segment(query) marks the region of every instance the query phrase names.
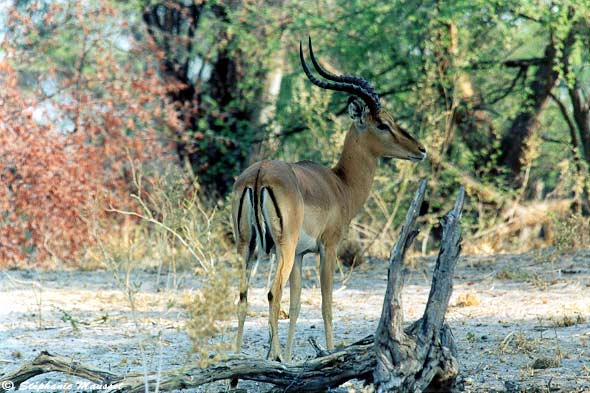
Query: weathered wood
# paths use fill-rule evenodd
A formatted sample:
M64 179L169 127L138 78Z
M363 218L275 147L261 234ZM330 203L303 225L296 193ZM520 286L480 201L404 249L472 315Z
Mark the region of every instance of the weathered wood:
M139 373L122 376L75 361L71 359L42 352L32 361L11 372L0 377L0 393L4 392L9 386L4 383L10 380L16 388L29 379L44 373L59 372L86 379L104 387L112 386L111 392L144 392L147 383L151 389L158 383L160 391L194 388L209 383L222 380L241 379L273 384L282 392L317 392L338 386L353 378L375 383L377 392L389 392L452 391L458 372L457 351L451 329L443 322L451 293L453 272L460 250L461 235L459 225L465 190L461 187L455 206L441 221L443 232L440 250L434 271L431 290L423 317L404 329L402 308L403 262L406 252L418 232L415 227L416 221L426 188L426 180L420 183L415 197L411 204L399 238L392 251L388 271L388 285L384 301L382 314L375 338L369 336L353 344L331 352L325 351L312 338L310 342L316 353L316 358L293 364L285 364L273 361L236 356L204 368L185 368L163 371L160 375Z
M375 351L378 364L373 374L376 392L421 392L427 389L434 391L449 391L458 373L458 363L456 359L456 348L450 328L443 323L452 289L452 280L454 269L460 250L461 237L459 223L464 197L464 190L461 186L455 206L441 221L443 232L440 250L434 271L432 285L424 315L407 329L403 330L403 312L401 295L403 284L403 262L406 251L417 233L415 225L425 190L425 180L423 180L409 209L399 238L392 250L388 272L388 286L384 300L383 309L375 340Z
M242 357L231 357L217 364L202 368L177 369L162 372L159 381L160 391L194 388L212 382L236 378L273 384L285 392L305 391L310 392L320 392L329 387L336 387L351 379L358 378L370 380L376 363L373 348L373 336L368 337L344 348L314 359L291 365L267 360ZM24 365L17 370L0 377L0 392L4 392L5 381L11 381L17 387L30 378L44 373L59 372L87 379L101 385L113 386L112 392L138 393L145 391L145 379L143 374L130 374L123 377L71 359L43 352L31 362ZM147 375L147 382L150 387L156 386L156 375Z
M86 379L99 384L110 384L122 378L108 371L98 369L64 357L53 355L43 350L34 360L23 365L18 369L8 373L0 377L0 392L4 392L6 387L12 384L17 390L22 383L38 375L51 372L59 372Z

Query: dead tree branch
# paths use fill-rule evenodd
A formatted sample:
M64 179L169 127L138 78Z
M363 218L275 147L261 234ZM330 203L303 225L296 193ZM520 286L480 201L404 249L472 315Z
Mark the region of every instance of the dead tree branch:
M273 384L285 392L303 391L308 392L320 392L329 387L336 387L351 379L358 378L370 380L375 364L375 358L373 350L373 336L368 337L344 348L320 357L296 364L290 365L274 361L241 357L232 357L217 364L202 368L179 369L162 372L159 380L160 392L193 388L216 381L233 379L235 378ZM53 372L58 372L83 378L103 386L108 386L114 388L109 392L126 393L140 393L145 391L145 379L142 373L120 376L68 358L54 355L44 351L33 360L14 371L0 377L0 393L5 392L6 382L10 380L16 389L24 382L38 375ZM149 386L156 386L156 375L148 375L147 382Z
M423 180L409 209L399 238L392 251L388 273L388 287L386 293L380 322L376 333L375 348L377 359L377 366L374 372L374 381L377 392L413 392L424 391L428 388L438 391L450 391L458 374L458 363L456 359L456 347L450 327L443 323L452 289L452 280L454 269L460 250L461 235L459 225L465 191L461 188L453 209L441 221L443 232L440 250L433 275L431 290L423 317L404 330L403 325L403 312L401 295L403 284L402 276L404 255L418 232L415 228L415 224L423 198L426 184Z

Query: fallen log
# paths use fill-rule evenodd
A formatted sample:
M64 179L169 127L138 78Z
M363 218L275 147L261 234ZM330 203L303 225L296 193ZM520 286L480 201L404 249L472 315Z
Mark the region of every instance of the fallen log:
M460 232L459 223L465 190L461 187L455 206L441 221L443 236L434 272L432 285L424 316L403 330L403 323L401 291L403 283L403 262L406 252L418 232L415 227L416 221L426 188L426 181L422 180L408 212L399 239L392 250L388 272L388 283L380 322L375 337L369 336L353 344L327 352L315 345L316 358L293 364L285 364L273 361L234 356L204 368L194 367L163 371L159 375L138 373L123 376L43 351L32 361L23 365L18 369L0 376L0 392L5 392L13 387L17 389L26 381L38 375L51 372L59 372L89 380L103 389L109 387L111 392L144 392L147 386L152 387L158 384L160 391L193 388L219 380L242 379L274 384L281 392L293 392L298 391L317 392L336 387L349 380L356 379L375 384L376 391L383 392L453 391L458 371L457 352L450 327L443 322L452 288L452 277L460 249Z
M21 384L37 375L52 372L58 372L86 379L104 388L109 387L110 392L140 393L145 391L146 382L152 389L159 381L159 391L166 391L193 388L212 382L236 378L273 384L285 392L304 391L316 392L323 391L329 386L338 386L351 379L358 377L370 378L375 365L375 359L373 351L373 337L368 337L343 349L320 357L296 364L290 365L268 360L243 357L231 357L219 363L203 368L176 369L162 372L158 382L155 375L148 375L146 380L144 374L140 373L120 376L68 358L54 355L43 351L32 361L23 365L19 369L0 378L0 392L5 392L11 385L18 389Z

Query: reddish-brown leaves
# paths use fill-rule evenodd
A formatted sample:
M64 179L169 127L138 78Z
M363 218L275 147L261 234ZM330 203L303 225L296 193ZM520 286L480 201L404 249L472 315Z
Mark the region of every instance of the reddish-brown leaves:
M42 18L44 27L36 25L29 15L32 10L11 10L11 28L2 48L6 55L0 62L0 266L17 263L40 264L51 255L66 261L75 262L92 241L83 213L100 200L103 205L93 210L106 217L106 205L111 204L122 208L133 209L130 161L146 164L168 159L168 147L159 142L169 123L179 128L174 112L165 101L165 87L150 64L156 64L149 52L133 41L125 17L107 1L98 1L95 9L74 6L67 9L55 5ZM132 49L126 51L116 47L109 33L116 29L130 41ZM71 49L76 55L70 63L53 55L64 45L82 45ZM63 41L70 31L79 31L80 42ZM43 83L55 83L55 91L48 94L43 88ZM31 34L34 30L48 27L54 30L49 34ZM22 78L29 78L26 85Z

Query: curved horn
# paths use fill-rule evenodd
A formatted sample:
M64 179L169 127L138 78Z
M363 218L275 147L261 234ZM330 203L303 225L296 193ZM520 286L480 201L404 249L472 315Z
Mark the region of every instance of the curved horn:
M321 67L315 58L311 45L311 37L310 39L310 52L312 61L319 74L325 78L334 82L320 80L312 74L304 58L302 46L302 42L300 40L300 57L303 70L310 81L314 84L322 88L331 90L347 92L357 96L363 100L367 105L373 117L378 117L381 107L379 98L373 87L365 79L356 76L342 75L336 75L329 72Z
M319 74L323 77L330 80L338 82L342 82L351 83L362 87L370 92L376 102L380 105L379 98L377 93L367 80L363 78L358 76L348 75L337 75L332 73L328 71L320 65L315 56L313 49L311 37L308 37L309 42L309 46L310 56L312 63Z

